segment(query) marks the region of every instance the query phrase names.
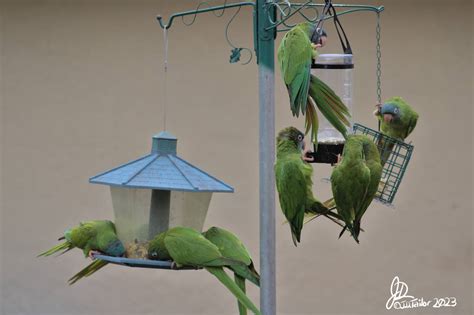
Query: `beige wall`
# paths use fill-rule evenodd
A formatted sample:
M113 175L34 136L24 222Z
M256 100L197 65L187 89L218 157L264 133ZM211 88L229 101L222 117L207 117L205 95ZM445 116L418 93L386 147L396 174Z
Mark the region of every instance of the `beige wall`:
M50 247L64 229L82 220L113 217L108 187L88 184L89 176L149 152L152 135L162 129L162 33L153 16L193 8L196 1L0 1L2 59L1 64L1 192L4 198L1 210L1 314L235 314L237 309L233 298L206 272L170 272L110 266L91 278L68 287L65 280L87 263L78 250L58 258L37 259L35 254ZM277 206L277 282L278 314L472 314L472 54L472 1L391 1L371 2L387 6L382 18L383 72L383 96L403 95L420 113L419 124L410 139L415 146L414 155L396 199L394 209L374 203L366 214L360 246L347 237L337 240L339 229L323 220L304 227L302 244L296 249L292 244L288 227L280 225L284 218ZM236 232L248 246L258 264L258 154L257 69L254 63L246 66L228 64L229 49L222 34L230 12L220 19L208 15L199 17L192 27L186 27L177 19L170 33L168 92L168 129L179 138L178 151L181 156L234 186L235 194L214 194L205 226L218 225ZM375 101L375 17L362 13L342 18L356 55L355 92L355 120L372 127L377 126L371 114ZM458 307L443 310L423 309L396 312L384 310L391 280L396 274L408 284L412 295L426 298L456 296ZM277 71L276 129L292 124L302 128L303 121L291 118L286 93ZM251 12L244 8L229 31L236 45L252 46ZM315 165L315 194L323 198L330 196L330 186L318 180L330 173L330 167ZM338 49L333 26L328 29L332 37L327 53ZM258 302L258 291L252 287L249 295Z

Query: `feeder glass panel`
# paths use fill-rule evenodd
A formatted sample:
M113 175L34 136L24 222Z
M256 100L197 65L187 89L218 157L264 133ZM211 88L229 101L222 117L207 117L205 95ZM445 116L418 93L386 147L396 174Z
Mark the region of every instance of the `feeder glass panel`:
M118 237L124 244L135 241L145 241L149 239L150 200L151 200L152 191L148 189L135 189L115 187L110 186L115 220L114 219Z
M316 76L327 84L341 99L348 108L352 116L353 110L352 106L353 104L353 69L354 65L352 61L353 56L350 54L320 54L312 67L311 73ZM319 115L319 121L318 142L321 144L340 144L345 142L343 136L327 121L323 115ZM352 130L351 126L348 130L348 132ZM352 120L350 120L351 125L352 125Z
M205 221L212 194L211 192L188 192L163 190L135 189L115 187L111 187L111 192L114 211L115 223L118 237L125 244L128 258L144 258L137 250L143 251L146 243L156 235L169 229L176 226L183 226L192 228L201 232Z

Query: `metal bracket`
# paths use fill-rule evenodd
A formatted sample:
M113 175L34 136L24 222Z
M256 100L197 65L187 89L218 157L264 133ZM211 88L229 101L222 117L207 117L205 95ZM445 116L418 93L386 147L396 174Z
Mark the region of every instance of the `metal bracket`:
M172 14L166 22L160 14L156 18L163 29L170 29L175 18L194 15L193 21L198 14L223 10L230 8L238 8L248 6L253 7L254 30L254 48L256 56L258 56L258 40L266 41L276 38L277 32L287 31L297 24L288 23L289 19L296 15L298 15L308 22L315 23L319 23L325 20L332 18L332 16L324 14L321 17L318 8L323 8L327 4L321 3L315 3L311 0L303 3L293 3L286 0L282 1L267 1L262 12L257 12L256 2L247 1L206 7L207 8L200 8L201 4L207 4L207 2L203 2L194 10L185 11ZM361 11L365 11L374 12L378 14L384 10L384 6L359 5L345 4L332 4L337 8L347 8L349 9L338 13L339 16ZM232 48L229 62L234 63L240 60L240 53L243 48L233 46L227 39ZM305 13L304 10L313 10L315 14L312 17ZM266 19L265 23L258 23L259 19ZM249 60L242 64L246 64L250 62Z

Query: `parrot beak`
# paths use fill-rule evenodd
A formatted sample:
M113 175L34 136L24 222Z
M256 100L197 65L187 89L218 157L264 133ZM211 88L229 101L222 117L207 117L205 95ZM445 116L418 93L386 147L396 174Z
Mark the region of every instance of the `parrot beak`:
M314 157L310 156L307 155L310 153L312 153L311 149L308 149L305 141L303 141L303 146L302 159L307 162L312 162L314 159Z
M298 144L298 148L300 151L305 149L306 145L305 141L300 141Z
M385 114L383 115L385 123L390 123L393 119L393 115L391 114Z

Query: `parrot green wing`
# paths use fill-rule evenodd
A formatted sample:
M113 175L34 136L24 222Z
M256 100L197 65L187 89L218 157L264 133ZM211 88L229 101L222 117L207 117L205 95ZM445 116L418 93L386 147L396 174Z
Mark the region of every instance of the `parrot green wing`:
M243 262L246 265L250 265L251 261L252 261L249 253L247 249L239 238L231 232L219 227L212 227L203 233L204 237L212 243L217 246L221 254L225 257Z
M290 225L292 234L293 241L295 245L300 241L303 224L305 209L307 194L307 184L305 176L302 169L303 162L298 154L292 154L286 158L277 160L275 167L276 184L279 195L280 206L284 214Z
M260 277L257 271L255 269L250 254L245 246L238 237L229 231L218 227L212 227L203 233L204 237L217 246L223 257L242 262L242 265L233 265L229 266L235 273L259 286L260 284Z
M224 258L216 246L208 240L200 233L190 228L180 227L176 227L167 231L164 240L165 246L173 260L180 265L185 265L201 267L210 266L227 266L239 262Z
M286 33L282 40L278 49L277 57L283 79L288 89L290 100L291 109L294 116L298 116L300 112L305 115L306 111L307 98L310 82L310 72L313 48L312 50L310 39L303 29L297 26Z
M365 136L362 136L364 154L365 158L365 163L368 168L370 172L370 177L365 198L356 216L356 220L359 222L367 209L371 203L377 192L382 173L383 166L382 168L381 162L380 155L376 146L371 139Z
M409 115L410 117L406 120L408 120L407 127L407 131L404 138L408 137L415 128L417 123L418 118L418 114L414 112L413 112Z
M345 144L342 161L339 165L335 167L331 175L331 185L338 212L345 222L347 227L351 232L356 241L358 242L358 235L354 231L354 225L357 216L364 202L367 195L368 188L370 181L370 171L363 161L364 157L361 141L355 136L349 136Z

